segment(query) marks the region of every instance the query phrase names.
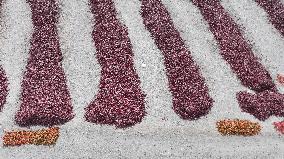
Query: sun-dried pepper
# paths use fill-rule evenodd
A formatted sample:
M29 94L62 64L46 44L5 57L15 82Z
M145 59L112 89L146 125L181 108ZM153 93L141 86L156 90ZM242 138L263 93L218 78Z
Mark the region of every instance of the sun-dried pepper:
M284 75L280 74L277 75L277 80L280 84L284 85Z
M274 122L273 124L276 130L282 134L284 134L284 121L280 122Z

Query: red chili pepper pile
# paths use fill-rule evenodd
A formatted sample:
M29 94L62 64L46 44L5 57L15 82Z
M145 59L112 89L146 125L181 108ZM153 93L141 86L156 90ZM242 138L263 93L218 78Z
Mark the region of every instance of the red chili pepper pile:
M274 122L273 124L276 130L282 134L284 134L284 121L280 122Z
M6 74L3 68L0 65L0 112L2 111L3 107L6 102L6 98L8 94L8 80L6 76Z

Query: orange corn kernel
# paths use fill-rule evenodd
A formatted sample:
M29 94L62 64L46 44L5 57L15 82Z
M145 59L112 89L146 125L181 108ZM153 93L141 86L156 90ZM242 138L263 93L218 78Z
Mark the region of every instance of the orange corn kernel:
M18 146L26 144L43 145L51 145L55 144L59 136L59 128L57 127L53 127L55 128L50 128L41 130L33 131L19 131L9 132L5 132L3 139L3 145L6 146Z
M250 136L257 135L261 131L261 127L258 123L254 123L248 120L241 120L237 119L233 120L225 119L227 120L223 120L219 121L216 123L218 131L223 135L235 135Z

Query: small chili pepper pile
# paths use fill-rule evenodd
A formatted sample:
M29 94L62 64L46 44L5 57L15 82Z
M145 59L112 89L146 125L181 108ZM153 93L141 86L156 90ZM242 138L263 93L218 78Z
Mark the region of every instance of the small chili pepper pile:
M248 120L241 120L237 119L233 120L225 119L227 120L223 120L219 121L216 123L218 131L223 135L238 135L247 136L251 136L259 134L261 127L258 123L254 123Z
M30 131L23 131L5 132L3 139L3 145L6 146L18 146L26 144L43 145L54 145L56 142L59 136L59 128L57 127L52 127L54 128L42 129L44 130Z
M284 134L284 121L280 121L282 122L274 122L273 124L276 130L282 134Z
M280 84L284 85L284 75L278 74L277 76L277 80Z

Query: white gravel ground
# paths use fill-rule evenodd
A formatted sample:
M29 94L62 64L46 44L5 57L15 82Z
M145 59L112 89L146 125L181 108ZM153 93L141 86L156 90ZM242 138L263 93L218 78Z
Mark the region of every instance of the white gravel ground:
M262 133L254 137L224 137L219 135L215 127L216 121L226 118L239 118L257 121L253 116L241 112L235 97L236 91L247 90L240 83L229 67L219 54L219 50L216 41L208 29L208 25L203 19L198 9L188 0L162 0L172 17L176 27L180 32L196 63L200 66L202 74L206 79L211 95L215 101L214 106L210 114L196 121L183 121L172 110L171 95L169 91L162 54L157 48L149 33L144 27L142 19L139 13L141 1L137 0L114 0L121 22L128 27L129 36L133 46L135 66L141 81L142 90L147 94L146 102L147 115L141 123L125 130L107 126L101 126L85 122L83 118L85 108L91 101L98 90L100 75L100 66L95 58L96 51L91 37L93 17L89 10L88 0L60 0L61 14L60 21L58 25L61 47L64 58L63 66L67 77L68 86L71 94L74 110L76 114L75 118L61 127L61 135L56 145L51 147L29 145L18 147L2 147L2 141L0 141L0 159L45 159L110 158L280 158L284 158L284 138L273 129L272 122L282 120L273 116L264 122L260 122L263 127ZM11 130L19 128L13 121L14 115L20 104L19 98L20 94L20 84L28 55L29 41L32 31L31 13L29 7L24 0L5 0L2 12L0 34L0 61L7 73L10 91L4 110L0 115L0 136L2 137L4 130ZM269 22L265 12L250 0L223 0L222 4L242 27L245 36L250 42L256 55L262 59L262 63L267 67L274 79L277 73L284 72L284 39ZM279 87L280 92L284 93L284 88ZM30 129L38 129L43 127L37 126Z

